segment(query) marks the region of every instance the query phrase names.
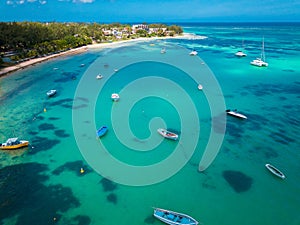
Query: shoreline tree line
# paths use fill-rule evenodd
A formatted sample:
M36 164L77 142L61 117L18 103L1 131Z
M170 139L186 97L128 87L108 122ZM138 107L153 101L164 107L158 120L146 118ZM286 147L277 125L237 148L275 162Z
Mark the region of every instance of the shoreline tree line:
M180 35L183 31L181 27L176 25L154 24L146 25L150 28L156 28L157 32L151 33L142 30L132 33L132 25L126 24L114 23L110 24L90 23L61 23L53 22L49 23L33 22L0 22L0 67L8 66L27 59L35 58L51 54L60 52L94 43L98 43L111 42L119 40L127 40L142 37L164 36L169 35L169 36ZM112 33L108 35L104 32L108 30L112 30L117 31L123 35L117 36ZM164 30L168 32L163 32Z

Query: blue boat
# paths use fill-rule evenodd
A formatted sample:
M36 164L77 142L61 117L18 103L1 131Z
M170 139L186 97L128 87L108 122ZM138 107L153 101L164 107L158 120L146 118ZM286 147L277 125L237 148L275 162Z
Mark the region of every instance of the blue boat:
M154 217L155 217L165 223L171 225L197 225L199 222L193 218L185 214L172 211L164 209L158 208L154 208Z
M108 127L107 126L103 126L99 129L98 129L96 133L97 133L97 135L99 138L105 135L108 130Z

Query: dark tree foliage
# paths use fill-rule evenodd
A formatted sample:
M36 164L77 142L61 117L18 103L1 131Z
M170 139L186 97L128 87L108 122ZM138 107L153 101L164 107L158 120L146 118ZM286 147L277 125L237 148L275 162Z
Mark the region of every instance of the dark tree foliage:
M132 34L131 25L116 23L109 24L87 23L59 23L53 22L49 23L31 22L0 22L0 54L2 58L7 53L11 53L10 60L17 61L22 59L38 57L67 50L69 49L91 44L95 42L115 41L116 37L112 35L105 35L103 31L112 29L127 30L121 38L124 39L136 38L141 36L144 37L148 36L145 31L140 31L136 34ZM169 26L162 24L150 24L149 27L160 28L167 28L169 35L178 34L182 33L182 28L175 25ZM161 36L167 35L161 32L156 35ZM3 61L1 58L0 63Z

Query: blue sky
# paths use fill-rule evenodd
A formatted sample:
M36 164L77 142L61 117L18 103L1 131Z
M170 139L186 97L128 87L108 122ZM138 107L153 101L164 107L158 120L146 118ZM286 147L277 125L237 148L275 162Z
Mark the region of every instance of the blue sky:
M215 0L1 0L0 7L0 21L49 21L68 22L72 21L77 22L171 22L230 22L239 21L243 22L270 21L295 21L300 22L300 0Z

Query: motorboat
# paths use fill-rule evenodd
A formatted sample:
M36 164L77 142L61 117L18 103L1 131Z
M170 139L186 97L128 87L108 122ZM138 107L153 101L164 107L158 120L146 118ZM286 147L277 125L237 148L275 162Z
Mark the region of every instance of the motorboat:
M245 57L248 55L246 54L242 51L239 51L235 53L235 56L240 57Z
M278 169L274 166L270 164L265 164L265 167L272 173L276 176L282 179L285 179L285 175Z
M5 150L13 150L21 148L26 147L29 145L29 141L24 140L20 140L16 137L14 138L9 138L6 142L1 144L0 149Z
M199 53L195 50L192 51L188 54L191 56L195 56Z
M227 109L226 112L227 114L235 117L243 119L247 119L247 117L246 116L242 114L237 112L237 110L233 110Z
M96 133L97 133L97 137L99 137L99 138L103 136L107 133L108 129L108 127L106 126L102 126L102 127L98 129Z
M114 101L118 101L120 97L119 96L117 93L113 93L111 96L111 99Z
M165 129L161 128L160 128L157 130L159 134L160 134L164 137L168 139L175 140L179 139L178 138L178 134L176 134Z
M198 90L203 90L203 86L200 84L198 84Z
M164 48L161 49L161 54L162 54L166 53L166 49Z
M46 93L48 97L50 97L54 96L57 92L57 90L50 90Z
M102 79L104 77L100 74L99 73L96 77L96 79Z
M153 212L154 217L167 224L172 225L197 225L199 222L190 216L185 214L176 212L169 210L158 208L154 208L154 214Z
M240 50L234 54L236 55L234 56L241 57L246 57L247 55L247 54ZM242 41L242 46L244 50L244 41Z

